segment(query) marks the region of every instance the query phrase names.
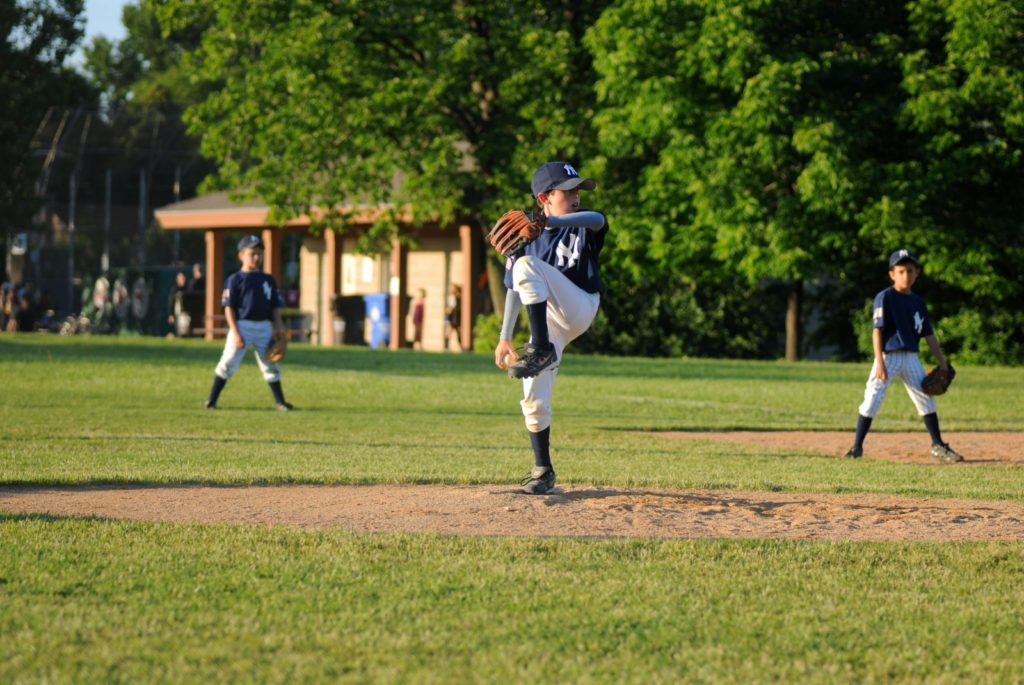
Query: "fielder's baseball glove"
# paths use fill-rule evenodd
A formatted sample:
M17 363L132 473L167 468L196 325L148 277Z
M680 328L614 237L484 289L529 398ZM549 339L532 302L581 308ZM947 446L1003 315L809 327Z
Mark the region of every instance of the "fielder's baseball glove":
M922 381L922 391L929 395L937 396L945 393L955 377L956 372L952 365L949 365L947 371L939 367L933 368Z
M515 254L538 237L545 226L546 218L544 214L538 211L529 214L521 210L512 210L505 213L494 225L488 235L488 239L492 246L505 258Z
M283 360L287 352L288 336L287 332L281 332L275 333L266 351L265 358L272 363L278 363Z

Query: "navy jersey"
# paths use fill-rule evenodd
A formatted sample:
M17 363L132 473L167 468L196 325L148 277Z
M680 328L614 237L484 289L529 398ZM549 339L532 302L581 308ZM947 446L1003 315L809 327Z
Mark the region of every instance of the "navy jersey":
M273 310L282 306L283 302L275 280L271 275L258 271L248 272L240 271L232 274L226 279L222 296L222 305L233 309L238 320L263 321L273 319Z
M882 330L883 351L890 352L903 350L917 352L919 348L920 338L934 334L923 298L913 293L900 293L890 286L876 295L873 305L873 327Z
M517 256L532 255L554 266L580 288L586 292L604 294L606 289L599 273L599 257L608 229L607 219L604 226L595 230L584 227L550 227L543 230L538 238L527 246L519 255L507 259L504 283L507 288L512 289L512 270Z

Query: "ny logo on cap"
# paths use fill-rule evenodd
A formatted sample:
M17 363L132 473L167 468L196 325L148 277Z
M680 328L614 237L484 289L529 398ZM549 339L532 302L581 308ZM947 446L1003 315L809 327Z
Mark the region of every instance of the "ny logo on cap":
M569 176L578 176L578 172L576 171L574 167L569 164L564 164L563 167Z
M898 250L898 254L899 258L903 258L909 256L909 251L905 249Z

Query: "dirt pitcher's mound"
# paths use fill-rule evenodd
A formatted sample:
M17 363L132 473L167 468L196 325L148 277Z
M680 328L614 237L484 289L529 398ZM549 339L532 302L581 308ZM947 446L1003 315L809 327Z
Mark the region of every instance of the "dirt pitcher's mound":
M816 495L714 490L652 490L563 485L547 496L527 496L511 485L457 486L425 485L375 486L271 486L245 487L171 486L101 486L45 488L0 488L0 512L27 513L152 521L294 526L300 528L338 528L361 532L421 532L476 535L679 538L767 538L894 541L1024 540L1024 503L941 500L871 495Z
M774 431L666 431L653 434L664 438L716 441L817 453L833 456L843 456L852 445L854 432ZM1024 464L1024 432L951 432L943 436L954 450L966 457L959 465L973 465L998 463ZM881 432L870 432L864 444L864 457L907 463L938 463L930 457L930 438L923 428L918 432L885 433Z

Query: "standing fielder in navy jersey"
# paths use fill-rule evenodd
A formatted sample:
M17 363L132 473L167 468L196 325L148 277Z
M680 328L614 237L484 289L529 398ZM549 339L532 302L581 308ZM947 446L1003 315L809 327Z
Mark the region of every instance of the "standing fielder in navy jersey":
M290 411L294 406L285 400L280 380L280 366L266 359L266 350L273 336L286 334L280 311L282 299L273 276L262 272L263 244L259 236L251 235L241 239L238 245L238 254L242 269L230 275L225 281L222 301L229 330L222 356L216 367L212 388L205 404L206 409L216 409L218 397L232 375L237 371L249 345L254 348L258 365L273 394L278 411Z
M532 178L532 193L545 215L545 227L538 238L506 261L505 284L508 289L501 333L495 352L495 362L499 368L507 369L511 377L523 379L523 399L520 403L533 450L535 465L524 485L524 493L545 494L554 487L556 477L550 454L551 398L559 362L566 346L590 327L596 315L605 287L599 275L599 257L608 228L604 216L596 211L580 211L580 190L593 190L596 186L595 181L581 177L571 165L563 162L551 162L540 167ZM521 359L510 342L521 303L526 306L532 336Z
M911 290L921 272L917 258L906 250L898 250L889 257L889 273L894 285L876 294L873 305L873 330L872 335L874 360L858 415L854 445L846 454L846 458L860 458L863 453L863 442L883 401L892 377L901 378L932 439L931 456L937 460L947 462L963 461L963 457L942 441L936 409L935 398L923 392L920 385L926 374L918 355L920 338L924 338L941 368L948 369L948 362L934 333L924 300Z

